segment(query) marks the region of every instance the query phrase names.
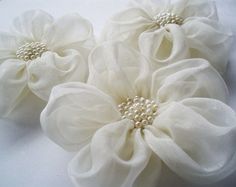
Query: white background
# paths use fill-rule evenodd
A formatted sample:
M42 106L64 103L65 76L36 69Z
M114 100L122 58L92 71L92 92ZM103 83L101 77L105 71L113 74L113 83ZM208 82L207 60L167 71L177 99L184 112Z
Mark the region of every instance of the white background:
M6 121L0 120L0 187L73 187L67 175L67 164L73 156L71 153L67 153L44 136L40 128L40 124L20 126ZM95 34L99 34L106 20L110 16L119 10L126 6L127 0L0 0L0 30L7 30L11 23L14 17L19 15L26 10L33 9L42 9L57 17L61 16L67 13L76 12L90 20L94 26ZM236 0L216 0L219 14L220 20L225 26L231 27L234 33L236 33ZM236 40L234 36L234 42L231 51L230 58L230 62L225 79L229 87L231 96L229 100L229 105L236 111ZM208 187L236 187L236 173L219 183L207 186ZM173 175L173 180L168 181L169 184L161 187L173 186L190 187L194 185L185 184L178 178Z

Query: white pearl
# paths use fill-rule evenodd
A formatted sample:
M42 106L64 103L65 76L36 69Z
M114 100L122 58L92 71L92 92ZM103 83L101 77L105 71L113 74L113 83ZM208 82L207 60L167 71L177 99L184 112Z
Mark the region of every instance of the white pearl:
M144 126L148 125L148 121L146 120L142 120L141 124L142 122L142 126L143 124Z
M22 60L27 61L35 59L39 57L45 52L47 51L46 46L45 44L38 42L33 42L29 43L25 43L24 45L20 46L16 52L16 56L17 58Z
M135 96L133 99L129 98L128 98L122 103L118 105L119 110L123 119L127 118L133 121L135 129L136 128L143 128L147 125L151 125L157 113L157 105L155 102L155 101L143 98L144 97Z
M163 27L168 24L175 24L182 25L184 20L183 18L173 13L166 12L162 12L162 13L157 14L154 19L155 19L156 23L159 27Z
M146 112L148 115L152 115L153 113L153 112L149 107Z

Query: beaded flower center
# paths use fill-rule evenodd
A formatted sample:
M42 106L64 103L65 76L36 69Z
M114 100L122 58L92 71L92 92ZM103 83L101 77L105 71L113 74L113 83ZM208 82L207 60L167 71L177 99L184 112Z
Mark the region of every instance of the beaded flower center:
M175 24L182 25L184 20L183 18L173 13L166 12L162 12L162 13L157 14L154 19L155 19L155 20L159 27L163 27L168 24Z
M19 59L26 61L32 60L37 58L41 56L43 53L47 51L47 49L45 44L40 42L33 42L29 43L25 43L24 45L20 46L16 52L16 57Z
M135 129L136 128L143 128L147 125L151 125L153 121L157 114L157 109L158 107L155 101L143 98L144 97L135 96L133 99L129 98L125 99L127 100L118 105L119 110L122 116L122 119L129 119L132 121L133 121Z

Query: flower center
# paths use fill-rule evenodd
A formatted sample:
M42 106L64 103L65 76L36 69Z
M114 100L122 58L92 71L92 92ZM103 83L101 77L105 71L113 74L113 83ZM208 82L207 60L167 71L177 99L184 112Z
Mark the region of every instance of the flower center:
M182 25L184 20L183 18L173 13L166 12L162 12L162 13L157 14L154 19L155 19L155 20L159 27L163 27L168 24L175 24Z
M26 61L32 60L37 58L41 56L43 53L47 51L47 49L45 44L40 42L33 42L29 43L25 43L24 45L20 46L16 52L16 57L19 59Z
M122 116L122 119L129 119L132 121L133 121L135 129L136 128L143 128L147 125L151 125L153 121L157 114L157 109L158 107L155 101L143 98L144 97L135 96L133 99L129 98L125 99L127 100L118 105L119 110Z

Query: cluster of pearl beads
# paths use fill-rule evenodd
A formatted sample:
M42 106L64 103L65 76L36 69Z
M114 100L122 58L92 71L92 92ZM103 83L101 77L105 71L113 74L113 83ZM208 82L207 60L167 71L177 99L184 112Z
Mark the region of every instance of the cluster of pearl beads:
M158 107L155 101L143 98L144 97L135 96L133 99L129 98L125 99L127 100L118 105L119 110L122 116L122 119L131 119L129 120L133 121L135 129L136 128L143 128L147 125L151 125L152 124L154 119L157 114L157 109Z
M163 27L168 24L175 24L182 25L184 20L183 18L173 13L166 12L162 12L162 13L157 14L154 19L155 19L155 21L159 27Z
M47 51L47 49L45 44L40 42L33 42L29 43L25 43L24 45L20 46L16 52L16 57L19 59L26 61L32 60L37 58L41 56L43 53Z

